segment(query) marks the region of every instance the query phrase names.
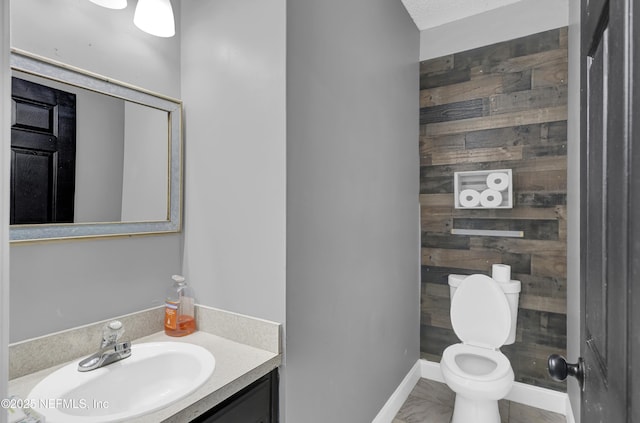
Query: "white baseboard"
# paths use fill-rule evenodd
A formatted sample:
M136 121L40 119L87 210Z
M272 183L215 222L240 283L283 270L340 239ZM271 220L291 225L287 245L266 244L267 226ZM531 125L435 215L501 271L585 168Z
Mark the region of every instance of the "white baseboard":
M432 380L445 384L440 367L440 363L420 359L414 365L371 423L391 423L415 386L420 378ZM560 414L565 415L568 423L576 423L568 394L518 382L514 382L514 386L505 399Z
M567 423L575 423L575 419L572 408L569 396L567 396L566 401L566 411L565 415L566 417Z
M421 367L421 377L427 379L443 383L445 383L440 367L440 363L429 361L422 359L419 360Z
M570 414L573 420L573 414L570 409L570 405L567 394L552 390L518 382L514 382L514 386L505 399L567 416ZM421 377L432 380L444 383L440 367L440 363L433 362L421 359L420 361Z
M420 359L412 368L399 385L371 423L391 423L415 386L421 377L421 372Z

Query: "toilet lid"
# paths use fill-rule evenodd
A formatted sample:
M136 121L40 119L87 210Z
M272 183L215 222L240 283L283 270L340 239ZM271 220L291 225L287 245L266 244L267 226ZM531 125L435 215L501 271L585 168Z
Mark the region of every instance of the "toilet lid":
M498 283L488 276L476 274L467 277L460 284L453 297L450 310L452 324L454 331L460 340L468 344L496 348L503 345L509 335L511 324L511 318L509 305L505 295Z

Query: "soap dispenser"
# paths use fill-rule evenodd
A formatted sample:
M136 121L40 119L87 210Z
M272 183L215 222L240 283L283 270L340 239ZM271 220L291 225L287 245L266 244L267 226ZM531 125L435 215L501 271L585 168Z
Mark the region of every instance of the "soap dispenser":
M172 286L168 289L165 305L165 318L164 323L165 329L165 333L170 336L185 336L195 331L196 327L194 312L194 297L192 289L187 285L183 276L179 275L173 275L172 278L174 282Z

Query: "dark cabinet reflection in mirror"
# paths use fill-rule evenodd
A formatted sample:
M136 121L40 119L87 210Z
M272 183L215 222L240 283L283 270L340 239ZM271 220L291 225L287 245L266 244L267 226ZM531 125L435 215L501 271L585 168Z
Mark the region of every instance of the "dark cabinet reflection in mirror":
M56 89L18 78L12 77L11 165L11 201L10 224L70 223L74 221L75 163L76 149L76 98L75 94Z

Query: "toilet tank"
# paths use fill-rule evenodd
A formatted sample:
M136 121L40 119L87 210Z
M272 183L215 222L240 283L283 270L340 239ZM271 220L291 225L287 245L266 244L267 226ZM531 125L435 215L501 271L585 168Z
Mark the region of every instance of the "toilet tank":
M521 289L521 282L516 280L509 279L507 282L496 281L502 289L507 299L511 313L511 327L509 335L504 345L509 345L515 343L519 297ZM448 277L448 282L450 289L450 298L453 298L457 289L460 284L468 275L450 274Z
M450 299L453 299L455 292L460 284L462 280L463 280L469 275L450 274L448 277L448 282L450 289Z
M517 280L509 280L509 282L498 282L504 292L510 307L511 315L511 327L509 335L504 345L512 345L515 341L516 335L517 321L519 297L521 289L521 282Z

